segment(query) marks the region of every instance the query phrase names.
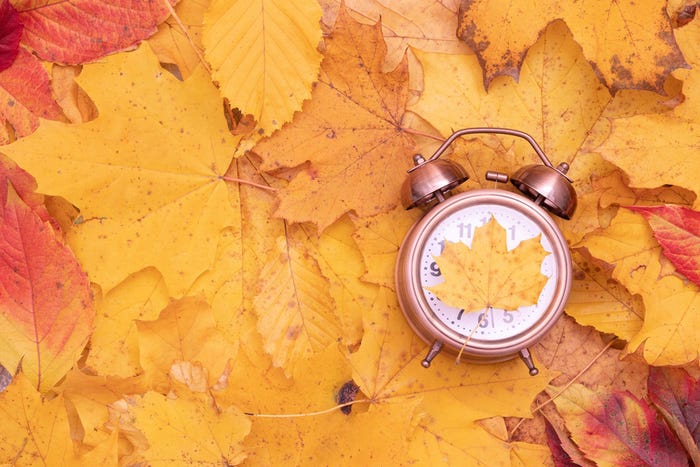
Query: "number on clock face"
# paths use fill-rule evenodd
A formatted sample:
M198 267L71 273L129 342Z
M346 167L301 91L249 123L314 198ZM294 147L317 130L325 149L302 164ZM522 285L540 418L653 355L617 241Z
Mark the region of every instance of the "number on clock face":
M552 300L555 292L558 271L553 255L546 256L541 265L541 273L549 278L541 292L537 304L521 307L516 310L506 310L494 308L487 308L471 312L449 306L440 301L437 297L425 288L436 285L444 281L434 258L442 253L446 242L462 242L471 247L476 229L484 225L493 217L506 231L506 244L509 251L517 247L521 241L541 235L541 246L548 252L552 251L550 241L536 223L517 210L499 204L484 204L464 208L452 214L436 225L429 235L421 250L420 280L426 300L435 316L450 328L471 339L491 341L515 336L533 326L545 311Z

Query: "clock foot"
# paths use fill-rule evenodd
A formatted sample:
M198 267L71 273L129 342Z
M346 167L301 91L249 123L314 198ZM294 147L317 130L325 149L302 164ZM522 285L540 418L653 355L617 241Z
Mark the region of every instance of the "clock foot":
M526 348L520 350L519 355L529 370L529 374L532 376L538 375L539 371L535 366L531 355L528 349Z
M436 357L443 347L443 343L437 340L433 342L433 343L426 356L422 361L421 364L424 368L429 368L432 360Z

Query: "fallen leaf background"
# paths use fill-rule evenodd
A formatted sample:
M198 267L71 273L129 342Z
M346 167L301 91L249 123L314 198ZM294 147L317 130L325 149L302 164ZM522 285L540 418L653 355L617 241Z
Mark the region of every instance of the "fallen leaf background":
M654 462L686 464L697 457L698 352L697 215L697 107L700 24L693 1L645 2L643 15L628 2L589 4L577 12L564 2L537 3L474 1L278 1L131 2L116 14L119 5L85 0L74 2L3 1L1 11L16 11L25 30L7 26L16 59L0 75L0 111L3 119L1 173L3 279L0 283L0 364L4 367L0 397L0 462L102 465L219 463L261 465L373 464L552 465L564 455L581 463L620 462L630 453L612 447L634 445ZM506 126L531 133L554 162L568 161L580 203L572 220L558 222L572 248L575 279L566 315L532 350L541 374L531 378L519 360L479 367L439 356L428 371L419 364L427 349L403 319L394 290L393 268L400 242L420 213L399 207L399 189L414 152L429 153L454 130L470 126ZM492 186L482 178L486 169L510 172L537 160L529 146L506 136L489 135L456 141L447 157L463 165L472 177L459 191ZM592 417L602 412L628 422L629 429L613 431L614 419L589 430ZM338 391L351 381L357 392L341 402ZM106 28L103 17L118 18Z

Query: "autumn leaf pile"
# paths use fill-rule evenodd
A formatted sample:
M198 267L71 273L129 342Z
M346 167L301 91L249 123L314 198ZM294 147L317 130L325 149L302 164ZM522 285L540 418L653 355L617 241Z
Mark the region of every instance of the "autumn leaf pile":
M12 465L435 465L684 465L698 461L700 314L700 201L700 125L700 23L695 2L676 0L566 2L561 0L499 2L494 0L410 1L261 0L61 2L11 0L0 5L0 140L0 366L0 418L0 463ZM395 296L393 270L400 242L420 213L399 207L399 190L416 151L427 155L455 130L473 126L511 127L531 134L555 163L568 162L580 206L570 221L557 221L573 251L575 279L566 315L532 351L541 373L532 378L519 360L479 367L440 355L428 371L420 365L427 347L406 324ZM528 145L507 136L488 136L457 141L448 157L464 166L471 177L461 190L492 186L481 177L487 169L509 173L537 160Z

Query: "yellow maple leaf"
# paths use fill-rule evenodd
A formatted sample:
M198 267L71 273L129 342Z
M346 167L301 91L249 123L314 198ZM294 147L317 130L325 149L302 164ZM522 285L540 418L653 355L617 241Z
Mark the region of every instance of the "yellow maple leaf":
M22 373L18 373L8 387L0 395L0 412L3 422L0 426L0 465L33 465L40 459L48 465L67 465L75 462L64 398L60 395L50 400L45 400Z
M684 65L683 58L674 41L670 22L665 10L665 2L661 0L648 0L642 4L629 0L611 3L606 0L592 0L584 6L572 2L556 0L540 1L526 1L461 0L458 34L478 55L484 66L484 77L487 87L495 76L506 74L517 78L520 66L529 46L534 43L544 28L554 20L563 19L581 46L586 57L597 69L606 85L615 91L624 88L662 90L665 79L673 69Z
M542 261L549 253L542 247L539 236L522 241L513 250L507 250L507 231L492 217L486 224L475 229L473 242L471 247L461 242L447 242L441 255L434 258L445 281L428 289L446 304L469 312L491 307L507 310L515 310L522 306L528 306L536 303L548 278L540 272Z
M683 102L671 111L663 113L642 114L625 116L612 120L609 138L596 148L604 158L622 169L629 177L631 186L653 188L669 183L700 193L697 174L700 170L700 164L697 155L700 148L700 125L698 125L700 96L700 55L697 51L697 44L700 39L700 22L695 21L676 31L677 38L692 69L675 73L684 77ZM695 199L694 209L700 208L700 200Z
M644 303L644 321L639 331L629 338L629 351L633 351L643 344L643 354L646 361L655 365L680 365L695 361L700 353L700 335L696 332L700 324L700 287L677 276L664 274L662 268L662 251L644 218L627 210L621 210L608 228L587 236L582 243L594 256L615 265L612 276L628 289L630 293L641 295Z
M207 394L179 391L177 398L168 397L154 392L148 392L130 411L134 418L134 424L145 436L150 446L143 455L149 465L198 464L213 464L234 465L246 458L240 443L250 430L250 422L246 416L234 407L222 408L211 406Z
M217 90L202 69L183 83L161 69L155 56L145 46L134 52L112 55L103 61L85 66L79 78L80 84L96 103L100 115L96 120L78 125L47 121L32 135L3 148L4 152L36 177L41 192L61 196L79 208L82 217L67 234L67 241L92 280L107 291L133 273L149 266L156 267L162 274L170 295L179 297L201 273L210 267L215 253L219 232L229 224L234 214L223 177L230 164L233 150L238 140L231 135L221 114L221 101Z

